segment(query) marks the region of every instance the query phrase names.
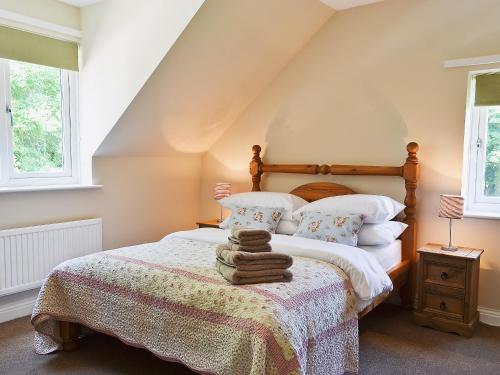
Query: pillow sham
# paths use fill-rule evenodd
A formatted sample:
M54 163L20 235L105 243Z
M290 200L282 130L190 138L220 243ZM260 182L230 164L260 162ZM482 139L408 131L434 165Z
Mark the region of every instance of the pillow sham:
M404 205L388 197L379 195L355 194L329 197L318 200L301 207L293 213L293 218L300 221L300 214L307 211L314 212L333 212L337 213L341 212L359 214L364 214L364 223L381 223L392 219L404 209Z
M232 211L227 223L227 228L240 227L250 227L258 229L264 229L274 234L283 214L284 210L282 207L274 207L242 206L235 206ZM220 223L220 227L224 223Z
M393 221L389 221L379 224L364 224L361 229L358 236L358 245L362 246L387 245L395 241L403 232L408 226L407 224L401 222Z
M298 227L298 223L295 221L291 220L281 219L279 222L277 227L275 233L279 234L288 235L292 235L297 231ZM219 228L225 229L229 229L229 224L230 216L228 216L219 224Z
M290 236L296 232L299 226L296 221L290 220L281 219L276 229L276 233L281 234L285 234ZM232 216L228 216L219 225L219 228L225 229L229 228L229 218Z
M298 228L294 236L315 239L330 242L334 242L352 246L357 246L358 238L358 234L363 224L363 215L359 214L343 214L316 212L304 212Z
M292 220L292 216L293 212L308 204L306 200L292 194L277 192L243 192L245 193L240 193L229 196L218 201L223 207L233 210L234 206L245 207L250 207L248 206L274 208L281 207L284 209L282 219L288 220Z

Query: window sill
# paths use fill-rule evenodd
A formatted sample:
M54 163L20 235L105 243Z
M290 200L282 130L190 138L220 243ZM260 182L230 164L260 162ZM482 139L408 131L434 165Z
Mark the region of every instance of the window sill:
M491 219L495 219L499 220L500 218L500 212L494 212L474 211L465 211L464 213L464 217L467 218Z
M20 187L14 186L4 187L0 187L0 194L5 193L31 192L48 191L78 190L100 189L104 185L93 185L71 184L66 185L59 185L25 186Z

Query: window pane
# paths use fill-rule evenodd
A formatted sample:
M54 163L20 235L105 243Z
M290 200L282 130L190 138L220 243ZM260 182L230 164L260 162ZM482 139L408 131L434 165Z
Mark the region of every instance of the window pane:
M488 127L487 132L486 155L485 182L485 189L484 194L487 196L500 196L500 107L488 107Z
M13 127L13 140L14 168L18 173L33 172L60 172L63 168L63 128L61 118L61 70L55 68L19 62L11 61L10 66L11 100Z

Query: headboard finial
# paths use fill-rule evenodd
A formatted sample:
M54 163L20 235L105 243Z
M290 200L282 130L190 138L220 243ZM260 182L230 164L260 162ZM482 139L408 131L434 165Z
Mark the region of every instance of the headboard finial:
M262 161L260 155L261 149L261 145L254 145L252 148L253 155L252 160L250 163L250 173L252 177L252 191L261 191L260 186L261 176L263 172L262 169Z
M252 150L255 158L255 156L260 156L261 148L261 146L259 145L253 145Z
M414 142L409 142L411 143L408 143L406 148L408 153L408 157L406 161L409 162L414 163L418 163L417 153L419 149L419 147L418 143Z

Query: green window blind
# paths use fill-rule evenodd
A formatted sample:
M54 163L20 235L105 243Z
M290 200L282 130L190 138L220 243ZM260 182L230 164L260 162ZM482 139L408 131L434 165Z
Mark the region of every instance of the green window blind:
M490 74L483 74L476 76L476 82L475 105L478 106L500 106L500 73L492 73Z
M64 41L23 31L5 26L0 26L0 58L15 60L64 69L78 71L78 46L76 42Z

